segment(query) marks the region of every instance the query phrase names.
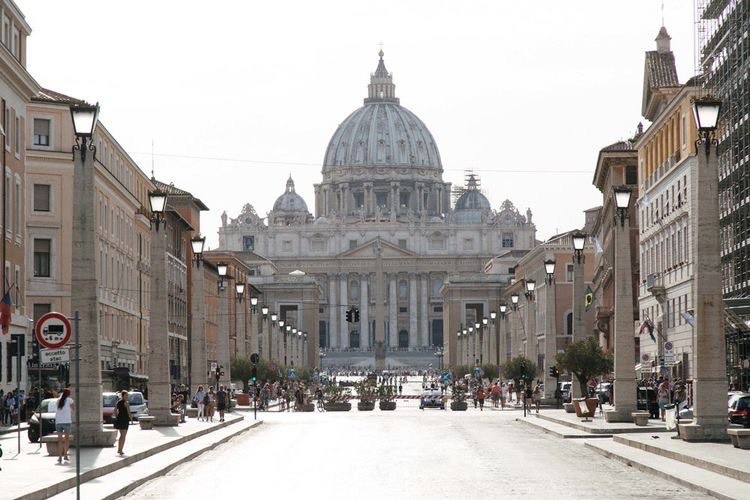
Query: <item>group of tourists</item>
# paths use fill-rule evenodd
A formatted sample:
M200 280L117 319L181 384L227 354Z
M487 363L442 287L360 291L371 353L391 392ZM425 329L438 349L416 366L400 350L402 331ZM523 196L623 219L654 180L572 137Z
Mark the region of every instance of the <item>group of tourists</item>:
M230 396L224 385L220 385L218 391L215 391L213 386L209 386L208 390L204 390L204 385L199 385L192 399L191 407L197 408L197 421L213 422L217 410L219 414L218 422L225 422L225 414ZM173 413L175 408L180 413L183 423L187 405L182 394L174 394Z

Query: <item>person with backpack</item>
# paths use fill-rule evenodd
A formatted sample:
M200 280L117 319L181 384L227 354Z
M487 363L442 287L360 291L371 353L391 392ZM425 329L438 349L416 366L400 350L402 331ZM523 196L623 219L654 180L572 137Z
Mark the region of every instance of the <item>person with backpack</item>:
M196 404L198 409L197 420L200 421L206 418L205 409L206 409L204 400L206 396L206 394L202 385L199 385L197 390L194 396L193 400Z
M225 386L221 385L216 396L217 408L219 412L220 422L224 422L224 414L226 407L227 397L227 393L225 390Z

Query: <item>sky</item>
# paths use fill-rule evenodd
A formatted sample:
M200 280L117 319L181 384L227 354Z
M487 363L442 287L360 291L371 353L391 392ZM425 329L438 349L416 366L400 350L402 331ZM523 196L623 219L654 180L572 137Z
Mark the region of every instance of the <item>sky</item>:
M531 208L539 240L584 225L584 210L602 204L602 194L591 184L599 150L614 142L632 137L641 118L644 52L656 49L654 40L663 21L671 37L681 83L694 74L694 33L693 2L689 0L484 0L462 1L428 0L317 0L244 1L142 0L107 2L99 0L15 0L33 29L27 47L27 68L41 86L101 105L100 120L144 171L193 194L210 208L200 216L208 247L216 248L222 211L232 218L249 202L261 216L269 212L291 174L310 211L314 211L313 183L320 182L324 150L340 122L361 105L382 44L386 66L393 74L397 97L426 124L436 140L442 159L444 180L461 186L468 169L480 175L482 190L496 211L507 198L523 213Z

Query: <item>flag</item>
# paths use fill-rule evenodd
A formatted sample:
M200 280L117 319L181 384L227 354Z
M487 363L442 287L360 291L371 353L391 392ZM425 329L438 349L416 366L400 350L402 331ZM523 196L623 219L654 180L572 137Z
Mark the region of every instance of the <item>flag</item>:
M647 208L649 203L650 203L650 199L648 195L648 193L646 193L641 199L639 203L642 208Z
M12 300L10 294L10 289L4 295L0 304L0 324L2 328L3 335L8 334L11 321L12 310L11 312Z
M689 325L694 327L695 326L695 322L694 317L691 313L686 311L687 312L682 312L681 315Z
M651 338L656 343L656 339L653 333L654 329L654 325L652 321L651 320L647 318L641 325L639 331L639 335L643 333L644 331L648 331L649 334Z
M593 237L593 242L596 255L601 255L603 252L603 248L600 241L597 237Z
M585 311L589 311L589 310L595 301L595 296L593 291L590 286L587 286L585 293L584 299Z

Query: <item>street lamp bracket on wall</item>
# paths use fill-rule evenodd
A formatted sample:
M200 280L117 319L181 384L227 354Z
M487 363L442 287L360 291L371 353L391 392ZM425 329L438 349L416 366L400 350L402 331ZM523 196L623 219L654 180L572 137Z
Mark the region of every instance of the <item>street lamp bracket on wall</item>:
M167 193L158 189L151 191L148 195L151 215L150 216L150 224L155 227L157 233L162 223L166 224L165 219L165 212L167 200Z
M554 276L556 261L550 258L544 261L544 264L546 276L546 284L551 285L554 280Z
M526 280L525 281L525 285L526 289L525 294L527 300L532 301L534 300L534 295L536 282L532 279L528 279Z
M198 235L191 239L191 246L193 254L193 259L196 263L196 266L199 267L203 259L203 255L205 244L206 238Z

